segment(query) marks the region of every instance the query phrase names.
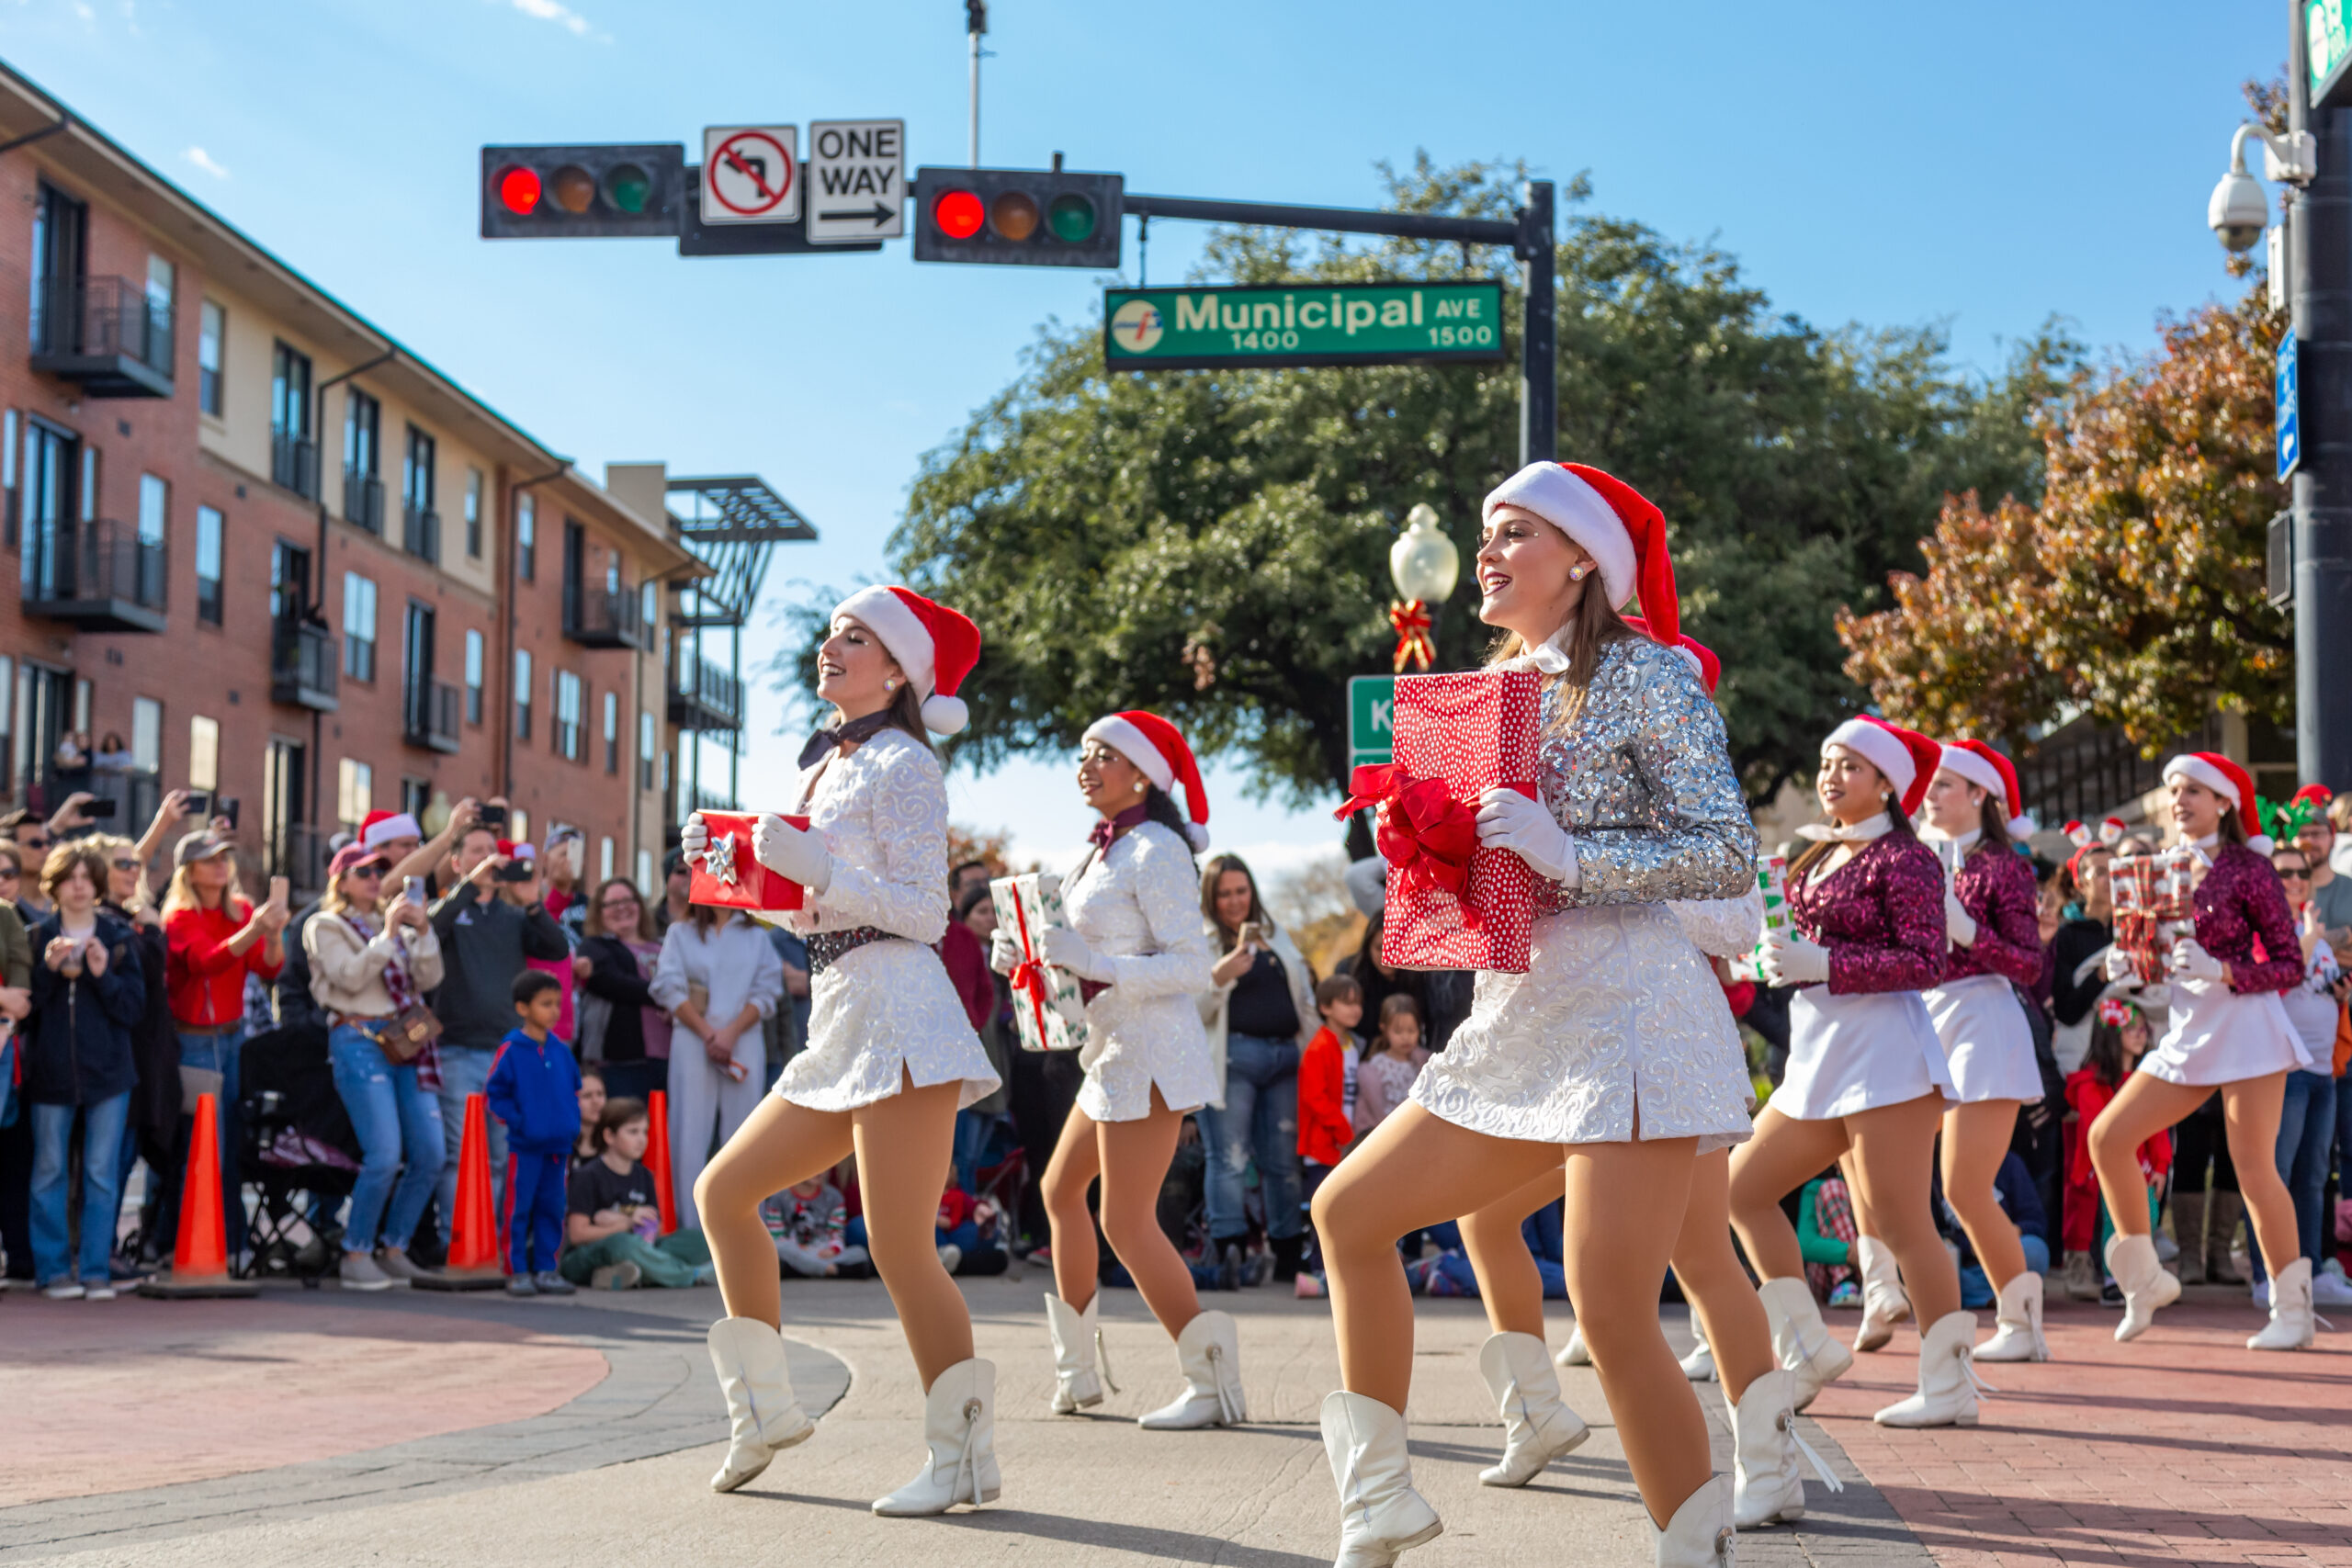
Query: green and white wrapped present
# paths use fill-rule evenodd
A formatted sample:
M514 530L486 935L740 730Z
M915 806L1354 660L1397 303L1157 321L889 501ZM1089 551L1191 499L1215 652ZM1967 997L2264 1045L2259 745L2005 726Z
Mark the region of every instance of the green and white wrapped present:
M990 886L999 929L1012 934L1023 955L1011 978L1021 1048L1034 1052L1082 1050L1089 1035L1080 978L1069 970L1046 963L1042 955L1044 931L1068 926L1061 897L1061 878L1055 874L1035 873L991 880Z

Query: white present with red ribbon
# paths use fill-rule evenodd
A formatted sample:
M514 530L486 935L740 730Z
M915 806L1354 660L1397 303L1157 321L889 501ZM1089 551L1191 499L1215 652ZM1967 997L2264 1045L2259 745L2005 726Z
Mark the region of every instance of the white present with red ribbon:
M1054 874L1034 873L992 880L989 884L999 929L1012 934L1022 955L1010 978L1021 1047L1033 1052L1081 1050L1089 1041L1085 999L1079 978L1072 971L1046 963L1041 953L1046 931L1067 926L1061 894L1061 878Z

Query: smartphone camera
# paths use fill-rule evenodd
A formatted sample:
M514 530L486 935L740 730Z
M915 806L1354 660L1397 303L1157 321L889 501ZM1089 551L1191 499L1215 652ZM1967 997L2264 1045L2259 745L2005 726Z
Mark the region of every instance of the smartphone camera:
M479 807L475 821L476 826L503 831L508 823L508 809L504 805L490 804Z

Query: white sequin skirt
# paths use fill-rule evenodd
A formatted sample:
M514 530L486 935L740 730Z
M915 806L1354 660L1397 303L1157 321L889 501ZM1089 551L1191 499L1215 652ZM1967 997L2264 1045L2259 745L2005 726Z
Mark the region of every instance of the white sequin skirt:
M1831 1120L1918 1099L1932 1092L1950 1097L1953 1086L1946 1055L1919 992L1908 990L1833 995L1826 984L1799 988L1790 1001L1790 1055L1781 1085L1770 1096L1769 1107L1793 1120Z
M1996 975L1976 975L1948 982L1921 994L1932 1024L1946 1053L1952 1089L1949 1098L1962 1103L1993 1100L2040 1101L2044 1090L2029 1021L2009 981Z
M784 1066L772 1092L793 1103L821 1111L845 1111L899 1093L910 1080L918 1089L961 1079L960 1110L991 1094L1001 1082L935 951L908 939L892 938L853 949L813 978L808 1046Z
M1697 1137L1701 1154L1731 1146L1750 1136L1749 1084L1741 1041L1719 984L1666 904L1642 903L1573 909L1540 918L1533 924L1530 971L1526 975L1478 974L1472 1014L1416 1080L1410 1098L1434 1116L1492 1137L1565 1145L1632 1141L1637 1131L1644 1140Z
M2278 992L2236 993L2224 981L2177 979L2172 982L2172 1008L2168 1028L2140 1063L2139 1070L2183 1086L2220 1085L2317 1065L2289 1017Z

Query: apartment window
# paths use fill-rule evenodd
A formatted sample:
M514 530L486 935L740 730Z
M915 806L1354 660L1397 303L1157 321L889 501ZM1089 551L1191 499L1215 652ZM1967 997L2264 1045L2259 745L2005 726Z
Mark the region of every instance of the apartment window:
M514 656L514 689L515 737L527 741L531 736L532 658L528 650L517 649Z
M272 482L309 498L317 495L317 456L312 409L313 367L309 356L279 341L273 349L272 398Z
M151 254L147 260L146 292L151 321L166 327L171 321L175 294L175 266L169 260Z
M375 534L382 531L382 489L380 481L380 400L355 387L346 390L344 440L344 517Z
M18 546L17 463L18 417L17 410L9 409L0 413L0 529L5 529L5 545L13 549Z
M517 497L516 535L517 572L521 581L529 581L536 579L536 535L534 498L526 492Z
M217 418L222 416L224 406L223 371L225 328L225 313L221 305L208 299L200 303L198 344L199 412Z
M599 883L609 881L614 875L616 862L616 843L611 836L602 836L600 846L600 858Z
M642 582L640 589L640 640L643 634L643 628L651 628L657 625L659 613L659 591L657 583L651 581Z
M80 320L74 299L84 279L87 207L41 181L36 194L31 251L31 294L28 318L31 344L37 351L77 348Z
M371 579L348 571L345 575L344 622L345 674L362 682L375 680L377 651L377 585Z
M428 808L431 793L431 781L403 776L400 783L401 812L416 818L421 823Z
M510 836L513 841L519 843L531 841L528 812L521 808L513 808L510 812Z
M636 881L641 897L650 898L657 890L654 881L654 862L652 852L647 849L640 848L637 852L636 863Z
M198 619L216 626L222 624L222 547L223 513L213 507L199 504L196 516L196 562Z
M133 700L131 745L134 767L140 771L152 773L160 771L162 765L163 706L157 700L141 696ZM87 728L86 718L76 728Z
M141 547L153 548L160 555L166 538L169 491L168 483L158 476L142 473L140 483L138 524L138 541Z
M640 710L639 758L639 789L650 791L655 787L655 760L657 749L657 732L655 717L650 711Z
M309 605L311 590L311 551L278 539L272 547L269 612L274 622L289 622L300 618Z
M609 774L617 774L620 751L619 732L619 696L617 692L608 691L604 694L603 716L603 736L605 746L605 771Z
M372 769L370 765L346 757L340 761L338 773L337 816L340 823L356 829L372 808Z
M581 761L582 754L583 689L580 676L571 671L559 670L553 672L551 698L554 718L552 736L555 750L567 760Z
M481 522L485 486L485 477L480 469L469 468L464 503L464 517L466 536L466 553L469 558L480 558L482 547Z
M406 432L402 495L405 527L404 547L412 554L436 564L439 558L435 476L437 465L437 443L433 436L411 423Z
M198 716L190 718L190 749L187 776L189 788L208 791L219 789L219 770L220 728L217 719Z
M483 720L485 672L485 640L481 631L469 628L465 635L464 656L464 673L466 716L468 724L479 726Z

